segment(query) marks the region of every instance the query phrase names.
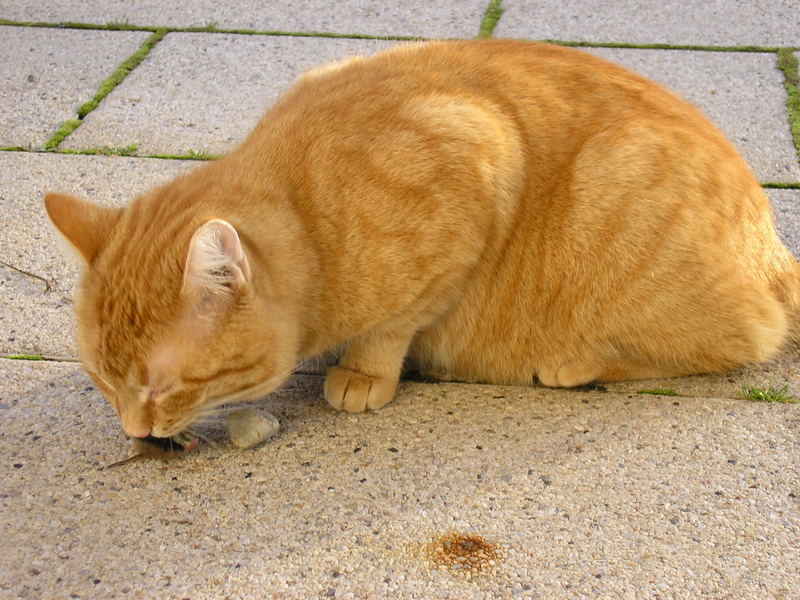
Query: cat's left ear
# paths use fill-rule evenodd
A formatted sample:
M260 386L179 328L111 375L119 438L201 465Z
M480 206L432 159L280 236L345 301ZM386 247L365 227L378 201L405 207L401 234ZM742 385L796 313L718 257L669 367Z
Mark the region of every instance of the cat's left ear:
M243 289L250 280L251 271L236 229L227 221L220 219L212 219L198 228L191 238L185 266L182 292L195 296L223 298L231 297Z
M121 210L102 207L66 194L49 193L44 196L44 202L47 214L57 230L86 265L91 265L106 242L106 238L118 219Z

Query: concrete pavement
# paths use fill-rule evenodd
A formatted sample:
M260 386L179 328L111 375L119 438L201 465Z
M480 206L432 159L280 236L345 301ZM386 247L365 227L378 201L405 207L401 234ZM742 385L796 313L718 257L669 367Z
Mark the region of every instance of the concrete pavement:
M800 355L788 353L768 366L721 375L623 383L576 391L404 382L394 403L377 413L353 416L328 410L321 396L321 377L300 374L281 390L253 404L275 413L283 427L278 436L261 448L239 452L225 440L224 420L203 426L210 443L198 452L170 462L144 461L101 469L131 452L113 412L75 362L70 293L77 277L41 212L42 193L58 189L113 206L196 165L198 158L228 151L303 69L350 53L372 53L409 37L471 37L494 26L488 0L412 2L114 2L0 0L0 215L0 302L0 353L41 356L54 360L0 360L0 450L6 458L0 493L0 598L527 598L800 599L800 404L754 403L740 397L742 385L785 387L788 395L800 396ZM797 66L785 59L800 52L793 2L710 2L691 7L674 2L505 2L494 36L562 40L620 63L667 85L699 105L738 146L768 190L782 238L800 256L800 164L790 125L800 108L787 108L787 90L797 93Z

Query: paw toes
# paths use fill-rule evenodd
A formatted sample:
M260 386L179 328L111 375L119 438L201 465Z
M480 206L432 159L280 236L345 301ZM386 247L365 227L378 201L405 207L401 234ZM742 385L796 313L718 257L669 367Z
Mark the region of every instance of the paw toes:
M540 382L547 387L574 387L587 384L597 379L602 371L596 364L577 361L567 361L556 368L542 369L537 375Z
M328 369L326 377L324 394L328 403L336 409L354 413L362 412L368 409L377 409L385 405L392 399L397 382L392 382L385 378L372 377L352 370L336 366Z

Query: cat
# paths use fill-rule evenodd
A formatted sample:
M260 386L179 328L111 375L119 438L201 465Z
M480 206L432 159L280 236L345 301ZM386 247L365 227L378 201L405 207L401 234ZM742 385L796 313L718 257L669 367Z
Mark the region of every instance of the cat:
M176 435L224 403L261 396L281 386L299 361L343 345L341 361L327 371L323 393L333 407L353 412L380 408L393 398L405 357L432 377L445 380L572 387L592 382L713 372L770 360L800 327L800 266L778 239L769 202L744 160L700 111L659 85L576 49L522 41L484 40L406 44L369 57L355 57L305 73L273 106L236 150L136 199L122 209L108 209L64 194L47 194L44 205L53 224L79 255L84 265L75 300L78 345L86 370L117 410L125 432L133 437Z

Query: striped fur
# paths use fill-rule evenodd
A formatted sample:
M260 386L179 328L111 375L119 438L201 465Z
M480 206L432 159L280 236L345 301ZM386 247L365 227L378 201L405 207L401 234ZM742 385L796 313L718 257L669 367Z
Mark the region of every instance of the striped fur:
M222 402L268 392L284 380L298 361L343 346L340 363L328 371L325 393L332 406L354 412L382 406L392 398L404 358L413 359L425 372L445 379L569 387L593 381L717 371L773 358L797 325L800 302L800 266L777 239L769 202L742 158L700 111L655 84L583 52L540 44L493 40L405 45L369 58L352 59L306 74L277 102L237 150L137 199L117 213L61 196L48 197L48 211L56 226L86 260L77 302L79 345L86 365L120 412L125 430L132 434L172 435ZM196 232L218 218L231 226L239 248L215 254L216 242L197 255L221 259L214 268L185 269ZM225 294L205 294L211 284L197 273L224 277Z

